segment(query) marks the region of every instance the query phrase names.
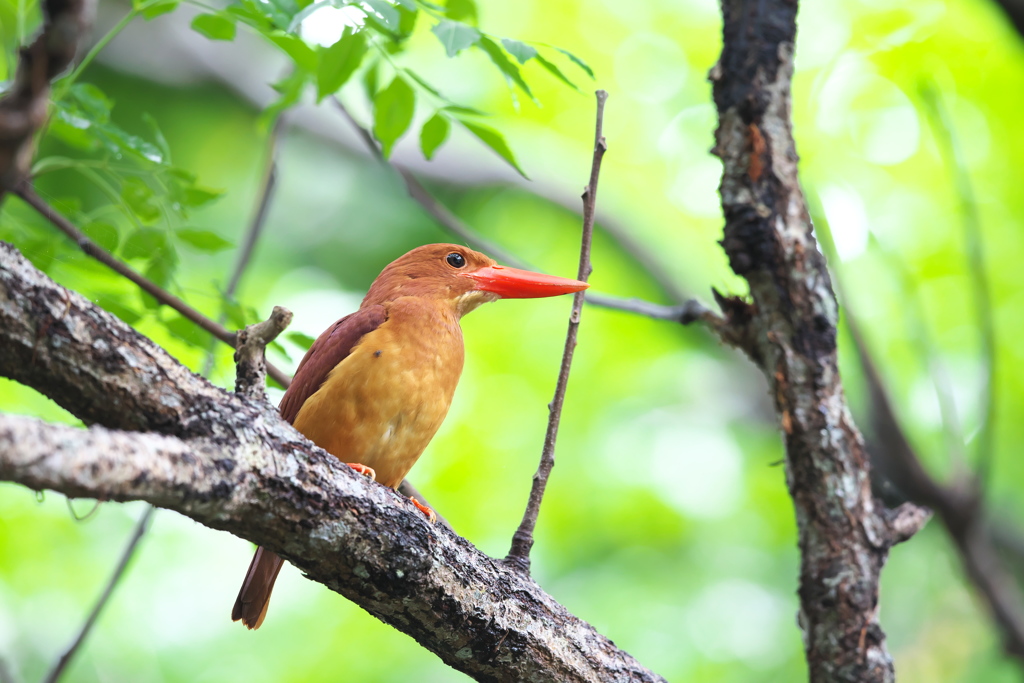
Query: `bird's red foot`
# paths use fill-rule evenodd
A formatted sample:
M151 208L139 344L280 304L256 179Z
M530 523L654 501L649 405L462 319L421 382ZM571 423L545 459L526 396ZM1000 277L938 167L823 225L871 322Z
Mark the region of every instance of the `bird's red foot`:
M413 498L408 499L421 511L426 515L430 523L432 524L436 523L437 517L435 512L429 507L420 503L420 502Z
M350 467L360 474L361 474L367 477L372 481L375 481L375 473L374 469L359 463L345 463Z

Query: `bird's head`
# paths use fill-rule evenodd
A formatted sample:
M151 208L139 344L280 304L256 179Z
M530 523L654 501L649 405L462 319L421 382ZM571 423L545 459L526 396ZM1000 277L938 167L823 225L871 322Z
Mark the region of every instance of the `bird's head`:
M387 265L371 286L363 305L381 304L401 297L410 296L449 302L458 316L464 315L483 303L501 298L540 298L576 292L588 288L588 284L580 281L502 266L483 254L456 244L429 244L414 249Z

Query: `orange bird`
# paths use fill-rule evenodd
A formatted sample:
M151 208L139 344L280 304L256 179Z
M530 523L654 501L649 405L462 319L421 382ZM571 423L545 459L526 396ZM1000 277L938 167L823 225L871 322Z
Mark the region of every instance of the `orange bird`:
M416 248L389 264L372 284L358 311L335 322L316 340L302 360L280 406L281 415L310 440L359 471L396 490L440 426L448 410L463 367L464 349L459 318L484 303L502 298L538 298L576 292L588 287L587 283L501 266L481 253L453 244L434 244ZM284 560L274 553L258 547L232 610L232 619L257 629L265 618L273 586ZM433 521L434 512L414 501Z

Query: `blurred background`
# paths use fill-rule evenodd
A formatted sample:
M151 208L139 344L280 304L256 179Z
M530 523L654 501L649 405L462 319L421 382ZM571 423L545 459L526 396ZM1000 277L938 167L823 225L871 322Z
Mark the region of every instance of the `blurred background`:
M978 0L840 0L801 6L792 110L802 179L820 228L830 224L839 258L830 264L866 334L904 424L930 469L944 475L974 464L971 444L981 425L987 363L970 288L968 232L981 237L996 326L996 415L989 501L993 518L1024 535L1023 464L1013 444L1024 441L1024 303L1020 116L1024 98L1024 54L1020 38L995 4ZM798 681L806 678L795 596L798 568L794 516L786 489L778 428L760 374L740 354L721 348L705 331L589 306L584 315L551 478L533 549L535 578L556 599L655 671L674 681ZM580 197L591 161L595 86L609 90L593 277L594 291L671 304L675 290L710 301L710 289L744 294L720 247L719 161L709 154L716 118L706 77L720 50L720 11L713 0L523 0L513 3L480 0L479 26L493 34L565 47L594 68L594 82L565 59L559 64L584 92L576 93L531 62L522 67L541 106L511 91L478 49L451 60L423 21L400 58L456 102L491 113L487 123L504 133L529 182L462 130L427 163L412 133L399 142L393 154L480 234L546 272L573 276L578 258ZM282 572L265 626L253 633L230 621L230 608L251 556L252 544L159 510L128 572L65 679L76 681L467 681L412 641L288 566ZM224 195L193 210L186 227L222 237L223 248L180 248L170 288L213 317L220 315L222 295L256 204L267 159L269 126L259 116L286 64L279 51L241 27L234 42L213 42L188 27L198 9L185 5L167 15L131 22L81 75L113 101L111 119L141 136L153 116L179 165ZM423 242L456 241L406 196L400 177L373 161L335 108L310 101L287 115L278 152L280 174L264 232L236 296L242 306L263 317L277 304L295 312L292 330L316 337L329 323L355 309L371 280L392 259ZM467 365L449 417L409 478L455 529L491 556L505 555L537 465L570 305L566 298L489 304L464 319ZM0 483L0 654L17 681L38 681L73 637L104 584L144 506L105 504L83 521L93 504ZM896 549L882 575L881 618L901 681L1019 681L937 523ZM214 349L213 382L233 385L230 351L167 312L146 308L135 288L78 252L12 197L0 216L0 239L9 240L60 282L119 313L197 372ZM39 178L39 192L57 204L88 211L104 190L83 173L55 167ZM0 410L76 423L75 419L32 390L0 379ZM19 38L38 24L29 0L1 0L0 23L8 66ZM864 425L864 391L848 335L841 336L842 370L855 414ZM333 42L341 29L327 14L310 16L303 28L308 42ZM131 6L102 1L94 39L125 17ZM366 95L347 86L341 97L360 121L368 124ZM623 245L622 237L669 273L660 284ZM287 340L270 359L291 371L304 349ZM45 154L74 156L64 141L43 139ZM942 142L952 134L962 153L954 164ZM940 409L940 395L956 403L956 421ZM930 102L939 102L946 122L939 125Z

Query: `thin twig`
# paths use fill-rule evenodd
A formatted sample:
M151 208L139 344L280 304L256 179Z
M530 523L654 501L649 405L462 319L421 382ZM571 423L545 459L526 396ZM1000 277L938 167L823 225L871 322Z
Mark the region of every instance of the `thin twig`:
M984 488L987 484L994 455L993 433L996 416L996 374L997 344L990 286L987 278L981 224L977 202L952 120L938 92L930 85L924 85L921 92L932 120L935 134L946 151L953 179L961 204L968 269L978 326L981 332L982 356L986 364L985 383L982 389L979 403L980 425L975 452L977 477L980 486Z
M256 209L247 231L234 269L225 291L226 298L230 299L236 292L241 279L246 271L255 247L262 233L277 184L278 166L277 158L281 132L284 128L285 115L278 116L268 135L265 167L260 187Z
M92 241L72 223L38 195L32 186L26 181L15 187L14 193L75 242L82 251L134 283L161 303L170 307L195 324L230 346L234 347L236 342L236 334L196 310L179 298L168 292L138 273ZM283 386L287 387L291 382L287 374L268 363L268 374Z
M549 407L549 420L539 467L534 477L528 502L523 518L513 537L509 553L505 559L506 563L525 574L529 574L530 564L529 554L534 542L533 534L547 482L554 464L554 449L577 336L584 298L584 292L575 293L561 365L554 397ZM592 270L590 259L596 200L601 163L607 148L603 133L603 121L604 109L608 93L599 89L596 93L596 113L595 140L591 172L588 184L583 193L583 224L578 279L586 282Z
M225 300L233 299L241 280L248 267L257 242L262 235L272 198L276 189L278 172L277 159L280 135L284 127L284 114L277 117L268 135L265 163L254 213L247 230L236 262L223 295ZM212 347L208 349L204 367L203 376L208 377L212 374L215 360L215 355ZM219 324L224 325L227 315L222 311L218 319Z
M123 575L139 541L145 533L147 527L155 511L154 507L148 505L145 511L136 524L133 534L123 552L120 561L102 594L72 643L62 655L44 680L44 683L54 683L59 679L80 646L87 636Z

